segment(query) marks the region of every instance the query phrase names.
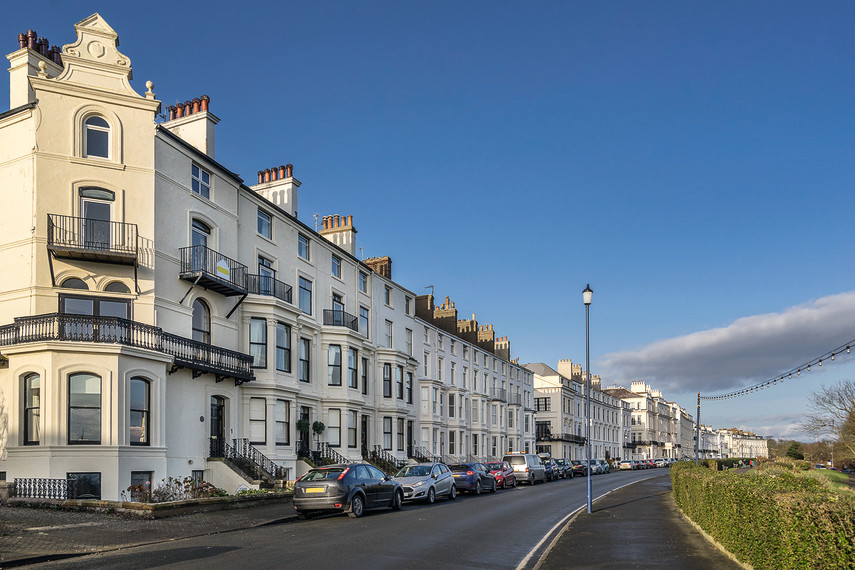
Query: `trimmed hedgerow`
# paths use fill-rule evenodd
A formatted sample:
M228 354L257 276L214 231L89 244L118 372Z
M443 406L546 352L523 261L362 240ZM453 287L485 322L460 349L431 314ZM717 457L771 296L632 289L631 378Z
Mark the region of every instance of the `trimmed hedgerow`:
M855 568L855 494L830 491L815 478L801 476L796 471L781 469L719 472L688 462L672 465L671 474L676 503L685 514L741 561L757 568Z

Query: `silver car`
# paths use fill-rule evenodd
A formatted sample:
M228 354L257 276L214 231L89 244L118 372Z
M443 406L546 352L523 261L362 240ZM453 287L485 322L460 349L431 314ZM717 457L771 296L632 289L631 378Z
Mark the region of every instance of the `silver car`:
M447 466L442 463L421 463L413 465L408 465L400 469L392 479L400 483L403 487L405 500L423 501L429 504L433 504L438 496L444 496L451 500L456 499L457 491L453 475Z

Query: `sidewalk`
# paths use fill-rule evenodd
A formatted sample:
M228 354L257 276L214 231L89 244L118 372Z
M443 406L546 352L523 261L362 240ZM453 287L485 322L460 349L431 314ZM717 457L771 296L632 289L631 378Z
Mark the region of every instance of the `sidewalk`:
M581 567L587 568L654 567L705 569L737 569L742 567L708 542L678 511L671 492L671 477L666 474L621 488L593 503L593 511L590 515L584 510L568 525L550 550L537 566L537 570L548 570Z
M0 507L0 564L4 568L98 552L255 527L296 517L291 503L278 504L187 515L150 520L120 515L9 507Z

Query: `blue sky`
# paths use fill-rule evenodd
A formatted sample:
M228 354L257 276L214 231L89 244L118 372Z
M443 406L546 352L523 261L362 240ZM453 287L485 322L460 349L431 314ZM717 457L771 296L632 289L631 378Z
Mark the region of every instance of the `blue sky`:
M292 162L300 181L299 218L313 226L313 215L351 214L365 257L391 255L395 280L420 295L432 284L437 298L452 297L462 317L472 315L511 340L512 353L522 361L555 364L561 357L584 363L584 310L580 293L588 282L595 291L591 314L591 369L611 385L644 380L694 413L696 392L717 393L757 383L855 338L852 223L855 162L855 73L853 69L855 4L824 2L821 9L796 2L724 2L706 6L682 2L539 3L529 6L516 2L209 2L183 6L169 3L49 2L5 6L0 31L7 54L17 49L16 35L31 28L60 46L75 41L73 24L97 11L116 29L134 70L134 86L141 94L148 79L165 106L206 94L221 122L217 128L217 159L252 184L259 169ZM854 376L848 357L796 381L740 399L705 404L701 420L720 427L736 426L770 436L796 436L809 391Z

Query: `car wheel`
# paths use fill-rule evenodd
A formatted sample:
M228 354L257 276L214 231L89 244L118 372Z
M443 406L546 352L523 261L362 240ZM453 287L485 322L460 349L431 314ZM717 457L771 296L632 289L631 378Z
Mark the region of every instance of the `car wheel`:
M514 476L512 484L512 488L516 488L517 484L516 478Z
M351 501L351 506L348 515L352 518L358 518L362 516L364 509L364 504L362 496L357 494L353 497Z
M428 491L425 501L428 504L434 504L435 502L435 490L432 486Z
M394 497L391 506L393 510L401 510L403 505L403 493L399 491L394 494Z
M506 487L506 483L505 478L503 478L501 484L501 489L505 489Z
M457 492L456 485L452 485L450 492L448 496L449 500L456 500L457 494Z
M495 493L497 489L497 486L495 480L494 478L492 481L490 493Z
M474 494L479 495L481 494L481 486L480 481L477 481L475 487Z
M535 483L534 476L533 474L530 474L528 480L528 484L532 486L534 486Z

